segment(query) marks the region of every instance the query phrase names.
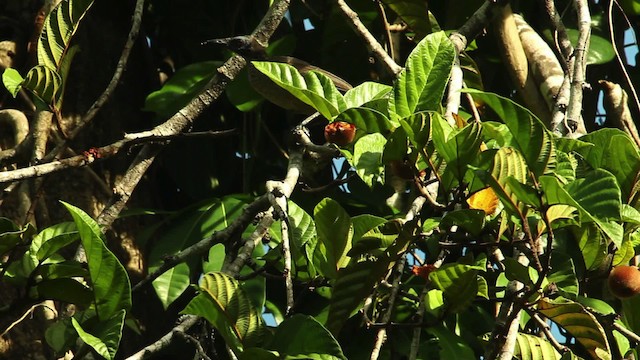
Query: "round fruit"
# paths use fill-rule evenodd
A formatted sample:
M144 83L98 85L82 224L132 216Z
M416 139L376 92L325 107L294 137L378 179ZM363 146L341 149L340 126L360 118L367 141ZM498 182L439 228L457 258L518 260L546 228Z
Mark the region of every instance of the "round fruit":
M618 266L613 268L609 275L608 280L609 288L615 297L622 298L628 298L636 295L640 293L640 270L634 266Z
M339 146L345 146L349 144L354 140L356 133L356 127L352 124L345 122L340 121L336 121L326 125L324 132L325 138L327 142L333 143Z

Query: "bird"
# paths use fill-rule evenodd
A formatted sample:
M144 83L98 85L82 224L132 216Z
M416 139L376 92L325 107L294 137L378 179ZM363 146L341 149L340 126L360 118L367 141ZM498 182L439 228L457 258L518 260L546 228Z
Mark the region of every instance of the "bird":
M255 68L250 61L268 61L288 64L294 67L303 75L312 70L326 75L335 85L339 91L344 92L353 88L349 83L336 75L297 58L289 56L271 56L267 55L266 50L267 46L261 43L252 36L245 35L232 37L208 40L203 42L202 45L211 44L222 45L249 61L248 68L249 81L252 87L267 100L285 109L300 113L307 115L314 114L316 110L273 82L270 78Z

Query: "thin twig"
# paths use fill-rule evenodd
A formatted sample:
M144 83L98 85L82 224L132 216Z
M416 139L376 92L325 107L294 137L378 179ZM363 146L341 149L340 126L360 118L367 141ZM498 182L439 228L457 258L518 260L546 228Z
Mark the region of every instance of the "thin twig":
M390 323L392 315L400 288L401 279L403 274L406 261L406 259L403 255L396 263L395 274L388 302L387 309L383 317L382 323L386 324ZM373 350L372 351L370 359L373 360L377 360L380 354L380 351L387 337L387 328L385 327L378 330Z
M394 78L402 69L387 53L359 19L358 14L349 7L344 0L335 0L338 7L347 19L349 24L357 34L359 34L369 48L377 59L383 63L386 69Z
M145 132L125 135L125 138L108 145L98 148L93 148L81 154L60 160L10 171L0 172L0 183L4 183L36 177L38 177L63 170L69 168L83 167L91 164L96 161L114 156L130 146L134 144L149 142L166 142L174 138L179 138L187 135L171 134L160 135L153 132L143 131ZM233 129L219 132L207 132L205 136L226 136L233 133Z
M282 249L284 264L284 271L286 294L286 308L285 315L290 315L294 305L293 281L292 278L292 262L289 236L290 232L288 225L288 221L282 218L281 225Z
M103 92L90 107L82 118L78 122L68 136L65 142L57 146L48 154L44 157L43 161L51 161L67 146L68 142L76 137L86 125L88 125L95 117L99 111L109 99L118 85L126 67L133 46L138 36L142 19L145 0L137 0L135 5L134 12L132 16L132 24L127 39L125 43L111 80Z
M567 347L559 343L557 339L553 335L551 332L550 327L537 313L533 313L531 316L545 335L547 339L556 350L561 354L562 354L568 351Z
M261 211L265 211L269 204L266 196L262 196L246 207L241 215L232 222L228 227L223 230L214 232L212 235L185 249L176 255L166 258L164 262L161 266L138 283L132 288L132 292L137 291L147 284L151 282L170 269L192 258L206 253L214 244L226 242L235 235L243 231L251 222L256 215Z
M187 315L180 324L175 327L169 332L152 344L142 349L133 355L127 358L127 360L141 360L150 358L172 343L175 337L178 337L178 333L184 333L199 321L199 317L194 315Z
M410 344L409 360L416 360L419 348L422 329L422 327L418 325L413 331L411 345ZM425 308L424 300L430 288L427 286L425 286L422 291L420 297L420 301L418 305L418 309L415 316L416 322L422 323L426 307Z

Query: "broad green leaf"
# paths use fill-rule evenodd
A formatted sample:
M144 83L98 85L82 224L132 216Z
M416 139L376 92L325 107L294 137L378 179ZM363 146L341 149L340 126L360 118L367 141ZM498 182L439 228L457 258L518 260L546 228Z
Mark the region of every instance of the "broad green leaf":
M443 311L445 310L444 305L445 304L443 295L443 291L438 289L432 289L427 292L424 301L424 305L426 310L426 314L431 316L434 320L440 318Z
M443 157L447 164L446 171L450 171L458 182L462 181L467 171L467 165L474 161L478 155L482 141L481 134L482 128L478 122L474 122L466 126L462 129L451 129L451 126L440 116L434 114L432 123L433 135L433 143L439 155Z
M240 214L245 203L244 199L232 196L228 196L222 199L209 199L193 207L188 208L174 217L158 231L158 238L151 250L149 261L149 271L152 272L162 265L165 256L175 254L212 234L212 233L226 228ZM194 260L186 264L181 264L163 274L152 283L164 307L169 306L190 284L190 266L196 264L198 260Z
M483 182L492 188L504 206L507 211L514 215L518 215L521 220L525 220L521 209L519 201L509 185L509 181L517 181L521 183L526 183L528 172L527 166L522 155L516 148L504 147L498 150L495 154L491 173L483 170L476 170L476 173Z
M361 214L363 215L358 215L351 218L352 223L354 231L352 241L355 242L359 239L366 233L387 222L384 218L369 214Z
M159 299L165 309L183 293L189 286L191 282L189 265L185 263L181 263L168 270L153 280L152 284Z
M429 274L429 278L435 287L443 291L445 302L449 306L452 311L457 312L461 311L474 300L478 293L478 280L477 282L478 271L482 271L485 269L479 266L463 265L454 263L452 264L446 264Z
M61 1L49 14L46 18L38 42L37 52L39 65L43 65L53 69L59 70L61 63L63 57L68 50L71 39L75 33L80 22L93 2L93 0L71 0L67 1Z
M217 73L216 69L223 64L219 61L206 61L188 65L180 69L158 90L152 93L147 96L143 110L155 112L162 118L168 118L173 115L195 97L198 93L202 91L207 84L213 77Z
M239 110L243 112L248 112L254 109L265 100L251 85L248 75L248 70L245 66L237 75L234 80L227 85L225 92L230 103L234 105ZM213 76L214 73L210 74Z
M181 313L201 316L208 320L220 333L225 339L228 345L237 353L241 352L243 347L257 346L262 340L264 328L262 318L244 290L239 285L235 279L223 273L217 272L205 274L201 281L200 287L201 293L194 298Z
M549 282L554 284L561 290L565 292L565 296L571 295L571 298L578 295L579 288L578 279L576 275L573 260L569 256L557 251L553 251L551 258L551 268L547 277Z
M464 92L470 93L473 97L484 101L500 118L509 128L513 137L513 146L519 149L525 159L528 166L535 176L540 176L548 170L555 168L555 147L552 134L539 119L528 110L509 99L500 96L495 94L469 89L464 89Z
M393 88L393 92L389 102L389 111L401 118L407 117L418 111L429 110L439 110L442 97L450 75L455 53L454 47L444 32L439 32L428 35L418 43L409 56L406 62L406 67L398 76Z
M63 222L47 228L42 231L34 237L30 245L28 253L31 259L31 264L33 268L40 263L45 260L64 247L79 239L79 235L75 223L71 222Z
M269 349L276 351L287 359L315 359L319 360L346 359L342 352L340 345L331 333L316 320L311 316L296 314L286 320L277 327Z
M635 250L632 242L627 235L622 240L621 246L616 251L612 262L612 266L623 265L628 264L631 259L635 256Z
M392 90L391 86L386 85L374 82L364 82L356 87L347 91L344 95L344 100L346 104L347 108L353 108L360 107L365 104L374 100L382 99L386 97L388 93Z
M502 123L490 121L483 121L481 124L483 128L483 136L486 143L489 148L491 148L497 145L497 147L504 147L513 146L513 136L510 131L507 125Z
M528 334L518 333L515 346L514 357L521 360L561 360L561 354L557 352L551 343L547 340L539 336L530 335Z
M333 289L327 322L325 326L334 336L338 335L342 327L352 314L359 306L366 296L370 293L377 282L387 271L389 262L388 261L369 259L364 259L363 261L350 263L347 267L340 270Z
M18 71L12 68L6 68L3 72L2 76L2 80L5 87L14 98L16 97L21 87L24 80Z
M382 113L372 109L359 107L352 108L349 108L338 115L335 120L347 122L355 125L356 129L356 139L357 139L367 134L373 134L378 133L385 134L389 133L392 128L392 126L388 118Z
M74 279L68 278L56 278L58 279L45 280L36 284L35 289L39 299L44 299L57 300L83 307L89 306L93 298L92 290Z
M434 30L431 23L428 9L427 2L420 0L382 0L383 3L391 8L414 33L414 41L419 41Z
M88 333L81 325L75 317L71 319L73 326L82 340L88 345L92 347L99 355L106 359L114 359L119 346L122 333L126 312L124 309L114 314L108 319L96 325L93 332L95 335Z
M354 257L357 255L367 254L374 255L379 255L392 244L398 236L399 230L398 223L392 222L388 222L368 231L368 232L364 234L356 241L354 240L352 249L348 253L349 256Z
M614 176L606 170L597 169L588 173L584 178L580 178L566 185L562 185L554 176L542 176L539 180L548 204L564 204L579 208L582 222L589 221L595 222L619 248L622 241L622 226L615 222L620 220L621 204L620 189Z
M407 138L416 149L423 149L430 139L431 133L431 117L443 118L438 113L424 112L419 112L405 118L399 119L400 124L407 134Z
M30 91L45 103L50 106L57 106L62 95L62 78L57 72L57 71L49 67L41 65L37 65L30 70L27 74L22 85L24 88Z
M225 258L225 248L224 244L216 244L209 249L207 260L203 262L203 272L205 273L212 272L221 271Z
M239 360L257 360L255 359L264 360L277 360L281 359L278 353L273 351L269 351L261 348L252 347L244 350L238 357Z
M578 245L584 261L585 267L589 270L594 270L600 268L606 259L608 252L608 243L604 237L603 232L599 229L595 223L588 223L583 225L578 229L575 230L578 241Z
M586 65L593 65L604 64L614 59L615 53L610 41L602 37L592 33L590 34L589 43L586 59ZM575 29L567 28L566 31L569 39L575 48L578 41L579 35L579 31ZM544 30L543 34L547 41L554 44L553 36L550 30Z
M486 214L483 210L463 209L459 209L447 213L442 219L440 223L440 226L445 229L449 229L451 226L456 225L467 231L474 236L478 236L484 227Z
M386 144L386 140L384 136L378 133L363 136L355 143L354 148L353 162L352 165L356 168L356 172L359 176L369 187L373 187L375 183L383 183L383 177L382 175L384 168L382 164L382 156Z
M316 270L313 263L313 253L317 246L318 240L316 229L316 225L313 218L303 209L292 201L288 202L288 213L290 225L291 243L291 252L295 267L296 275L300 277L300 272L306 271L311 279L316 276Z
M347 108L343 96L339 93L332 80L324 74L314 71L310 71L304 74L299 73L295 67L287 64L275 62L257 62L255 61L251 63L257 70L268 77L276 84L304 103L312 107L328 119L332 119Z
M85 250L94 297L95 308L98 318L103 322L111 318L122 310L128 311L131 307L131 288L129 279L126 271L116 257L104 244L103 236L97 223L87 214L75 206L63 202L63 204L71 214L78 230L82 244Z
M593 146L576 149L593 168L602 168L609 171L616 177L622 192L622 196L625 203L633 196L632 192L640 169L640 155L637 148L631 139L625 133L618 129L606 128L587 134L579 139L582 141L594 144Z
M8 218L0 217L0 256L6 253L12 249L20 242L22 238L22 234L26 231L27 228L20 229L17 225Z
M556 167L554 173L559 179L562 183L567 183L576 180L576 171L578 164L576 157L572 152L568 154L563 152L557 151L556 154L557 155L556 160L557 160Z
M567 299L559 298L552 300L543 297L538 303L539 312L562 327L574 337L591 355L595 359L611 360L611 352L605 331L597 319L580 304Z
M477 359L473 351L462 338L440 324L440 325L427 328L427 331L437 337L440 350L440 359L474 360Z
M44 264L39 266L34 273L36 276L40 276L44 279L53 279L64 278L79 277L88 278L89 274L87 270L82 265L82 264L74 260L68 260L62 262L56 263Z
M347 254L351 247L353 232L350 216L337 202L329 198L325 198L314 208L314 217L318 241L313 253L314 265L320 271L322 275L331 279L335 279L338 274L338 270L346 266L350 259Z

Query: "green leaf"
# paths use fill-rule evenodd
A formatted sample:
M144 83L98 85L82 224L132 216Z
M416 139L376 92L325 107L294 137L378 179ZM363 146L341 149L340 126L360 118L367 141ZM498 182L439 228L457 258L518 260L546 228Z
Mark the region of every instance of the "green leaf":
M225 248L224 244L216 244L210 248L208 254L207 260L203 262L203 272L205 273L212 272L221 271L226 256L225 252Z
M555 167L555 147L552 134L539 119L528 110L509 99L493 94L471 89L464 89L464 92L470 93L473 97L478 98L486 103L500 118L509 128L514 140L514 146L519 149L525 159L528 166L536 177Z
M421 0L383 0L382 2L394 11L411 30L415 33L414 38L415 41L419 41L422 39L433 30L429 15L427 3Z
M6 68L3 72L2 76L2 80L5 87L14 98L17 96L24 80L18 71L12 68Z
M611 360L611 352L605 331L596 318L578 303L562 298L551 300L547 298L543 298L538 303L539 310L543 315L559 325L576 338L577 342L584 346L594 359Z
M160 89L152 93L147 96L143 110L155 112L162 118L169 118L188 103L199 93L200 93L217 72L216 69L223 64L219 61L205 61L191 64L179 69Z
M189 286L191 281L189 264L181 263L168 270L153 280L152 284L155 291L164 308L167 309L169 305L179 297Z
M355 242L368 232L383 224L388 221L384 218L369 214L361 214L363 215L358 215L351 218L352 224L354 229L352 242Z
M353 230L350 217L346 211L335 201L329 198L325 198L314 208L314 217L318 241L313 254L314 264L317 269L320 270L322 275L331 279L336 279L339 269L345 267L348 263L350 258L346 255L351 248L351 242L353 234Z
M593 144L594 146L585 147L575 150L594 168L602 168L609 171L615 176L621 189L623 198L625 203L633 195L632 193L640 167L640 155L636 146L630 138L622 130L608 128L610 129L602 129L585 135L579 140Z
M368 231L368 232L364 234L356 241L354 240L352 249L348 252L349 256L354 257L358 255L366 254L379 255L393 243L398 236L399 230L397 222L388 222Z
M555 283L556 286L572 298L578 295L579 287L578 280L576 275L573 261L570 256L554 250L551 257L551 269L547 277L550 283Z
M461 182L467 170L467 165L474 161L480 151L480 144L482 143L481 132L482 128L478 122L474 122L466 126L462 129L452 129L450 125L439 115L434 114L432 123L433 133L433 143L439 155L443 157L447 164L446 171L450 171L458 182Z
M483 210L463 209L459 209L447 213L442 219L440 223L440 227L447 229L454 225L458 226L469 232L472 236L478 236L484 227L486 214Z
M74 242L79 239L79 235L75 223L71 222L64 222L52 226L45 229L35 236L30 244L29 251L34 267L39 263L47 259L64 247Z
M439 32L428 35L418 43L409 56L406 63L406 67L398 76L393 88L393 93L389 103L389 111L396 114L398 118L407 117L416 112L424 110L438 110L447 83L450 75L455 53L454 47L444 32Z
M0 256L6 253L15 247L22 239L22 234L28 229L26 228L20 229L14 222L7 218L0 217Z
M586 60L586 65L593 65L604 64L614 59L615 53L610 41L602 37L592 33L590 34L590 38ZM569 39L575 48L578 41L579 35L579 31L575 29L567 28L566 31ZM554 44L554 38L550 30L544 30L543 34L547 41Z
M234 105L239 110L243 112L248 112L254 109L263 102L264 98L251 86L248 75L248 69L245 67L237 74L233 81L228 84L225 91L230 103ZM211 75L215 74L215 71Z
M359 176L369 187L373 187L375 183L383 183L383 179L382 175L384 168L382 162L382 157L387 140L383 135L377 133L363 136L354 145L353 165L356 169L356 172Z
M181 313L197 315L205 318L218 330L235 353L240 353L243 348L258 345L262 340L264 328L262 318L243 288L241 288L235 279L223 273L217 272L205 274L201 281L200 287L201 293L194 298Z
M353 311L357 309L366 296L370 293L377 282L387 271L389 263L388 260L384 261L371 259L367 258L359 262L353 262L338 272L338 276L333 289L327 322L324 326L335 336L337 336L345 322L349 319Z
M37 53L38 57L38 63L53 69L59 70L62 58L68 50L71 40L77 29L80 22L93 2L93 0L70 0L60 2L49 14L45 20L43 28L38 41Z
M119 345L122 333L126 312L124 309L116 313L107 320L99 323L94 331L95 336L85 331L74 316L71 320L74 328L82 340L91 347L101 356L106 359L114 359Z
M622 241L622 226L615 221L620 221L621 204L620 189L614 176L606 170L597 169L590 172L583 178L578 179L566 185L560 184L556 177L548 176L543 176L539 179L548 204L564 204L573 206L579 209L582 221L595 222L619 248Z
M81 263L73 260L68 260L61 262L57 263L45 264L39 266L36 270L35 275L40 276L44 279L52 279L65 278L78 277L89 278L89 274L87 270L83 267Z
M242 213L242 209L245 204L245 200L232 196L228 196L222 199L209 199L195 206L186 209L177 215L167 224L158 231L158 238L151 250L149 258L149 271L152 272L162 265L165 256L177 253L212 234L214 231L218 231L228 227L232 220ZM198 260L194 260L190 262L181 264L167 271L152 283L165 309L186 290L190 284L190 278L191 274L190 267L196 265Z
M521 210L519 201L509 185L508 181L516 181L522 183L526 183L528 171L525 161L522 155L516 148L504 147L495 152L493 165L491 173L483 170L476 170L476 173L484 183L491 187L501 201L507 211L514 215L518 215L521 220L524 220L524 216Z
M27 74L22 85L24 88L30 91L36 96L40 98L43 102L50 106L56 107L59 102L62 95L62 79L56 70L46 66L41 65L37 65L30 70Z
M131 306L131 288L127 272L115 256L104 244L99 226L90 216L75 206L62 202L72 216L78 230L86 254L94 297L95 308L98 318L103 321L109 319L121 310L129 310Z
M303 209L292 201L288 202L288 213L290 225L291 243L291 253L294 264L294 273L297 277L304 278L305 274L310 279L316 276L316 269L313 261L314 257L313 253L317 246L318 241L314 219Z
M374 100L382 99L386 97L393 88L390 86L373 82L364 82L356 87L347 91L344 95L344 100L347 108L353 108L360 107L365 104Z
M466 343L463 339L442 325L427 327L427 331L437 337L440 350L439 354L441 359L450 359L467 360L465 359L473 360L477 359L473 351Z
M346 360L339 344L330 332L311 316L296 314L282 322L277 328L269 349L277 351L282 356L286 356L287 359L315 359L319 360L342 359Z
M373 134L378 133L385 134L389 133L392 128L392 126L388 118L380 112L372 109L359 107L352 108L349 108L338 115L335 120L347 122L355 125L357 133L356 134L356 139L367 134Z
M521 360L557 360L561 359L561 354L557 352L551 343L547 340L539 336L530 335L528 334L518 333L516 340L516 344L514 353L514 357Z
M445 302L450 306L452 311L457 312L465 310L466 306L470 304L475 298L478 292L478 283L477 279L478 271L485 269L479 266L463 265L454 263L452 264L446 264L429 274L429 278L435 287L443 291Z
M302 74L294 67L285 63L271 62L257 62L255 61L251 63L257 70L268 77L276 84L304 103L312 107L328 119L332 119L347 108L343 96L339 93L332 80L321 72L311 71ZM269 97L265 96L270 101Z
M90 305L93 298L92 290L74 279L68 278L58 278L43 281L38 283L35 287L39 299L45 299L56 300L85 307Z

